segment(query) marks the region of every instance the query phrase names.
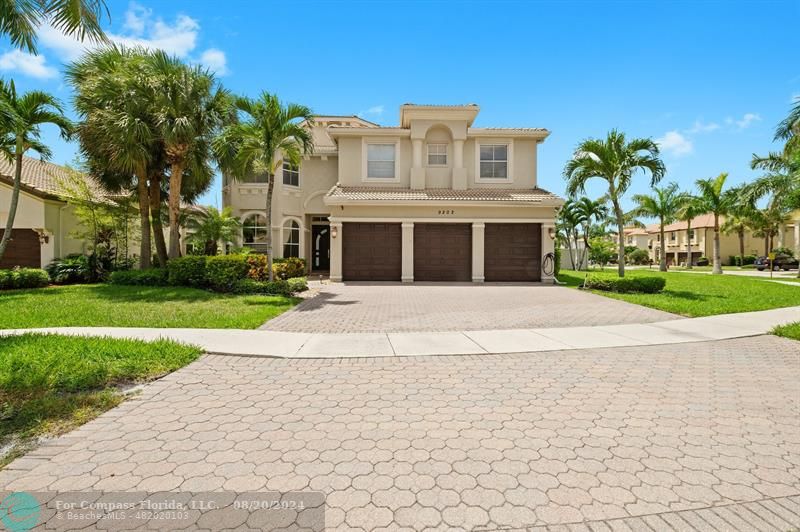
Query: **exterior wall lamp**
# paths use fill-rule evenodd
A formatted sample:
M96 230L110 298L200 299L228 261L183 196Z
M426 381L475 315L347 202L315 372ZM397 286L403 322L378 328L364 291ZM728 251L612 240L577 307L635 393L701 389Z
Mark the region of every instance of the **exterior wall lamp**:
M548 230L548 235L551 240L554 240L555 238L555 228L553 227L549 227Z
M338 228L335 226L331 228L331 238L337 238L338 232Z

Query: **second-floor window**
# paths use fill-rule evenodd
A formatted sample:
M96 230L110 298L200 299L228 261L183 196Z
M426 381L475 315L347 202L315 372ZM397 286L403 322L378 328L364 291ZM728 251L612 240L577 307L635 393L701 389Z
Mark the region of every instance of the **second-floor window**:
M676 241L677 239L677 232L674 232L674 231L670 233L670 240L672 241Z
M367 178L386 178L391 179L395 178L395 168L396 144L367 144Z
M504 144L482 144L480 147L480 152L479 175L481 179L507 179L508 175L508 145Z
M427 154L429 166L447 166L447 144L428 144L427 147L428 152Z
M297 187L299 184L299 168L289 162L283 162L283 184Z
M695 232L694 230L690 230L688 234L688 237L690 241L694 241L695 239Z

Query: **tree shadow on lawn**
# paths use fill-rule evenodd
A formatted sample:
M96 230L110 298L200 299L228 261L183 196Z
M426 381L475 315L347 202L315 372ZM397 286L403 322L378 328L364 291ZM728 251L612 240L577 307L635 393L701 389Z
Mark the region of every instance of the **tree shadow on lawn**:
M99 299L105 299L122 302L202 302L225 298L236 297L228 294L221 294L194 288L180 287L150 287L130 286L96 285L87 289L91 294Z
M677 299L682 299L696 301L707 301L713 299L726 299L726 296L720 295L699 294L695 292L687 291L663 290L661 294L669 297L673 297Z

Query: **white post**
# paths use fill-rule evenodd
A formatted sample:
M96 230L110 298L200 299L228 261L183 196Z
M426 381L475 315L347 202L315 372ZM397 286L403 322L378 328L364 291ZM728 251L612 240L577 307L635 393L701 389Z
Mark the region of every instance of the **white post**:
M485 224L480 222L476 222L472 224L472 282L481 283L485 281L484 270L484 260Z
M342 275L342 255L343 223L331 221L330 224L331 237L330 250L330 280L333 282L341 282L343 278Z
M414 222L404 222L401 224L402 232L402 245L401 252L402 262L401 281L404 283L410 283L414 281L414 257L413 253L414 247Z

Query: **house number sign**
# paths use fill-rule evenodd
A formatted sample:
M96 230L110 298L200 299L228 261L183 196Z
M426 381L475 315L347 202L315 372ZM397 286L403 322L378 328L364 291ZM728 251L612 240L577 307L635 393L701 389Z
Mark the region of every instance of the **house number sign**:
M453 215L455 214L455 210L438 210L438 214L441 215Z

